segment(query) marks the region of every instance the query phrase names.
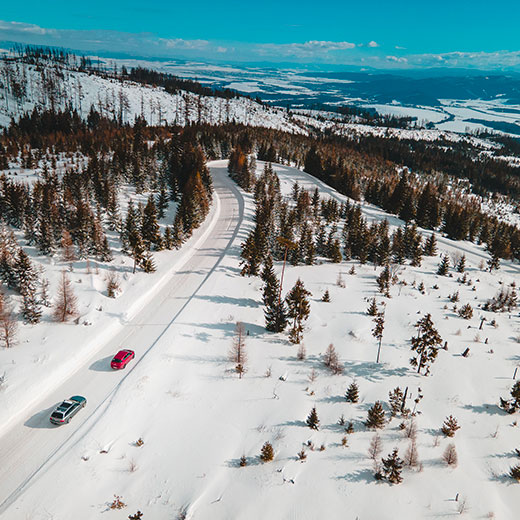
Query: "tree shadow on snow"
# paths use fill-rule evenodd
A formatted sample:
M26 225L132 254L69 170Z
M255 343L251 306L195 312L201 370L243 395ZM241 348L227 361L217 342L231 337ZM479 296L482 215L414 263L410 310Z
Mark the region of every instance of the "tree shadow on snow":
M196 295L195 298L208 301L214 303L221 304L225 304L236 305L241 307L245 307L256 308L261 306L261 303L253 299L249 298L237 298L226 296Z
M360 470L352 473L347 474L343 476L339 476L333 477L337 480L345 480L351 482L360 482L373 483L377 483L377 480L375 479L373 470L367 468L367 469Z
M506 411L503 410L496 404L471 405L467 404L462 407L465 409L471 411L475 413L491 415L498 415L502 416L504 415L508 415Z
M246 466L257 466L261 464L259 457L255 456L251 456L253 457L246 457ZM225 462L225 466L232 468L237 468L241 467L240 464L241 460L242 459L239 458L235 459L231 459Z

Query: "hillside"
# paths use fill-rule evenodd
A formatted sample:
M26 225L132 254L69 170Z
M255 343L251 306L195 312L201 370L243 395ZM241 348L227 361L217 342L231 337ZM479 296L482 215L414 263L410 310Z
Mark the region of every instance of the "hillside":
M502 288L518 280L518 265L504 261L500 270L489 273L483 266L490 255L480 246L438 237L438 255L424 258L421 266L397 265L389 298L378 292L376 278L382 269L350 260L334 264L321 259L316 266L287 266L282 293L286 294L299 277L310 292L310 316L303 329L304 348L289 344L286 333L265 332L260 277L240 277L240 245L253 226L254 202L252 196L243 192L232 195L245 201L245 223L229 229L226 239L231 241L216 270L201 269L203 280L195 295L158 337L128 336L124 344L144 356L83 424L78 420L60 452L55 454L23 488L24 493L5 512L6 518L44 517L67 518L72 509L80 519L107 515L123 519L140 509L146 518L327 518L381 518L439 518L464 512L469 518L513 518L520 504L516 487L506 474L518 461L513 449L518 447L517 416L508 414L498 407L500 397L506 398L514 381L520 323L518 311L486 312L482 306ZM384 458L396 447L404 460L414 438L418 461L402 471L403 482L398 485L376 480L368 449L376 431L366 428L367 410L378 400L384 402L386 424L379 432ZM426 377L410 366L410 339L417 333L414 324L428 312L447 347L441 350ZM284 197L289 200L294 182L311 193L317 186L323 199L348 200L310 176L291 167L275 165ZM247 371L240 380L228 357L237 321L246 328ZM376 363L377 341L372 335L373 321L366 311L372 296L386 312L380 363ZM397 386L408 389L405 415L391 418L387 394ZM367 203L360 206L369 223L388 220L391 231L405 223ZM457 259L463 251L467 257L465 275L450 267L447 276L437 274L441 253ZM334 375L324 364L324 354L329 344L334 344L343 373ZM461 427L452 439L441 434L441 424L451 413ZM473 318L459 317L449 296L457 292L460 304L473 307ZM274 461L262 463L258 455L266 440L274 445ZM343 395L354 380L359 386L359 403L348 403ZM451 442L455 445L459 463L448 466L442 456ZM209 164L215 180L226 178L225 160ZM316 431L305 424L312 407L316 407L321 425ZM110 510L115 494L127 505L121 510ZM15 360L23 351L22 345L11 353ZM321 300L326 289L330 295L330 303ZM92 357L92 368L105 360ZM276 261L275 270L279 276L282 264ZM303 450L307 458L300 460L297 454ZM77 493L77 482L82 482L82 493ZM139 447L133 444L140 438L145 442ZM239 467L243 455L247 466ZM345 432L350 422L354 431Z

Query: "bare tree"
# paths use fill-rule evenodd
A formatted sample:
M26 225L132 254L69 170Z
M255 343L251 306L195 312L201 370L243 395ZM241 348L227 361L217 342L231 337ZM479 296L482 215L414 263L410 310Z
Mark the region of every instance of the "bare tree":
M63 230L61 239L62 257L62 261L69 263L72 271L72 263L77 260L73 243L72 238L70 234L67 230Z
M452 442L447 447L443 454L443 459L446 464L450 466L456 466L458 461L458 458L455 446Z
M5 348L9 348L15 345L16 341L16 335L18 326L17 322L14 318L12 311L4 299L4 295L0 292L0 340L3 344Z
M54 310L53 315L55 320L59 322L66 322L68 319L77 315L77 298L74 294L71 283L66 274L65 271L62 271L62 276L58 290L56 301L54 305Z
M343 372L343 367L340 361L337 353L333 344L331 343L327 348L325 353L323 356L323 362L325 366L329 368L329 369L333 374L338 375Z
M239 375L240 379L246 371L247 356L245 346L245 328L242 322L237 322L235 329L235 335L233 339L233 343L231 348L229 352L229 360L235 364L235 370Z
M368 454L371 459L375 461L378 458L382 451L382 443L381 438L377 432L372 438L369 445Z
M416 438L412 437L408 448L405 455L404 460L405 465L409 467L414 467L418 465L419 461L417 447Z

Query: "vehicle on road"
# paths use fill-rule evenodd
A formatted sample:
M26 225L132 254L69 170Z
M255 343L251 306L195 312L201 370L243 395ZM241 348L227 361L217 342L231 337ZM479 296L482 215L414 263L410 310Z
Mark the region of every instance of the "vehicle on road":
M51 414L50 418L50 422L59 425L65 423L69 423L71 419L80 409L85 407L87 401L85 397L79 396L73 396L69 399L64 401L59 405L55 409Z
M119 351L114 357L111 362L111 369L124 369L129 362L134 359L135 355L134 351L128 349L124 349Z

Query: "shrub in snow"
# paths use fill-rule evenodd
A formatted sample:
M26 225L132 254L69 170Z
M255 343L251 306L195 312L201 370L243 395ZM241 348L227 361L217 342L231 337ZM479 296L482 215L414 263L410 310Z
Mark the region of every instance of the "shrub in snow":
M242 455L239 462L240 467L245 467L247 464L247 459L245 455Z
M377 315L378 311L377 302L376 304L376 299L375 297L370 300L369 308L368 306L367 310L367 314L372 317Z
M311 429L318 430L320 421L319 420L316 409L317 408L313 407L306 421L306 423Z
M445 463L449 466L456 466L458 461L458 458L455 446L452 442L447 447L443 454L443 459Z
M129 520L141 520L143 516L143 514L141 511L137 511L134 515L129 515Z
M456 418L455 418L451 415L449 415L445 420L441 428L442 433L446 436L449 437L453 437L458 429L460 429L460 427L457 422Z
M333 344L329 344L323 357L323 362L326 367L330 370L332 374L338 375L343 372L343 367L339 360L338 355Z
M265 463L266 462L272 461L274 457L274 451L272 446L270 442L265 442L262 448L261 449L260 457L261 461Z
M367 419L364 424L369 428L380 429L384 427L385 421L385 413L383 409L382 403L380 401L376 401L374 405L368 410L367 415Z
M322 302L330 302L330 294L328 290L328 288L323 295L321 299Z
M298 459L302 462L304 462L306 460L307 456L303 448L302 449L298 454L297 453Z
M471 319L473 316L473 309L469 303L465 305L458 309L458 315L463 318L466 319Z
M117 495L114 495L114 499L110 505L110 509L122 509L127 506L126 505L122 500L122 497Z
M391 411L391 416L394 417L400 414L407 415L404 411L409 412L409 410L405 410L404 405L404 394L400 388L401 387L396 387L395 389L389 392L389 404Z

